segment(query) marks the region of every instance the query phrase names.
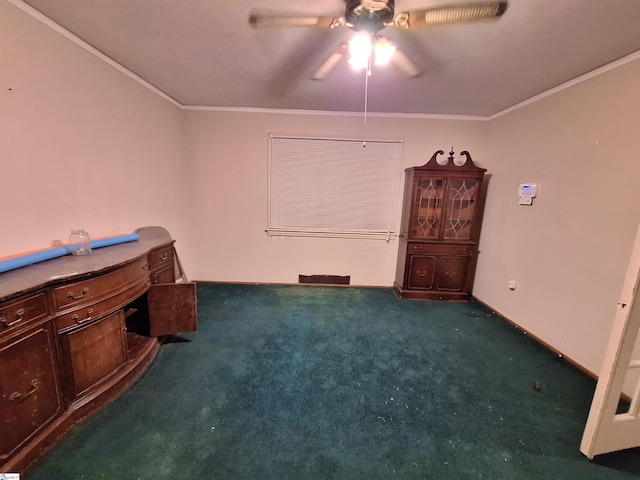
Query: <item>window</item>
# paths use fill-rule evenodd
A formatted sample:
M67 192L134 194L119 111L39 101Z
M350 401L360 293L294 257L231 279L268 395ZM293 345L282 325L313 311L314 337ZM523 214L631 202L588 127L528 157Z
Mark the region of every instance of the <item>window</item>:
M402 157L402 141L312 138L269 135L269 178L268 219L267 233L272 236L304 236L395 239Z

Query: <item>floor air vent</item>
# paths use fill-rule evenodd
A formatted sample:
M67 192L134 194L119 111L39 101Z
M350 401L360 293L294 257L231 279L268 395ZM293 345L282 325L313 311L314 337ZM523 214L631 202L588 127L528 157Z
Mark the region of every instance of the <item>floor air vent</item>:
M304 284L314 284L337 285L350 285L350 276L326 275L299 275L299 283Z

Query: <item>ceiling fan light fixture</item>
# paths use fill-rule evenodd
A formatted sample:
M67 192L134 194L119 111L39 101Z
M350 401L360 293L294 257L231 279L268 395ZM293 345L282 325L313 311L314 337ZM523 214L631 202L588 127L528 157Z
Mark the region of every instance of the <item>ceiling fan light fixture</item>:
M349 47L348 47L350 55L349 63L356 69L367 68L369 64L369 60L373 49L371 35L367 32L362 31L356 34L349 42Z
M335 28L346 27L353 31L354 35L349 42L345 42L323 62L313 75L313 79L325 79L349 51L349 63L356 69L365 69L368 77L372 72L372 66L392 63L403 74L409 78L417 77L421 73L417 65L401 50L397 48L389 41L378 34L387 27L393 26L399 29L416 29L462 22L466 23L478 20L497 18L503 16L509 5L509 1L483 0L451 0L465 3L395 13L395 0L343 0L346 5L343 17L300 15L265 15L253 13L249 17L249 23L254 27L295 27Z
M391 43L390 41L383 37L379 37L376 41L373 47L374 60L375 66L384 65L388 64L391 60L396 51L396 46Z

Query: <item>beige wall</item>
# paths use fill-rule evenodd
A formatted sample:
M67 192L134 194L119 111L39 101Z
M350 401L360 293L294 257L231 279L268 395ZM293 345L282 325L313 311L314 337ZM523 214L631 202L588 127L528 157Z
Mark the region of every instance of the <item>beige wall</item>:
M0 257L49 246L53 240L67 241L71 228L85 228L95 237L130 232L141 225L162 225L169 229L186 255L189 231L185 212L187 197L183 121L182 110L7 2L0 3L0 209Z
M638 151L638 129L640 125L640 61L637 60L490 121L487 139L487 166L492 174L480 247L481 251L474 293L484 301L557 349L598 374L640 217L640 202L637 197L640 174L640 155ZM517 186L525 182L538 182L540 192L533 205L526 207L517 205ZM507 280L518 278L518 287L514 292L507 289Z
M311 115L267 112L255 113L212 111L187 111L187 125L192 203L191 218L194 257L198 259L192 275L196 279L241 282L297 283L299 274L322 274L351 275L351 284L371 286L390 286L394 281L398 241L306 238L269 238L265 232L267 221L267 132L296 135L339 136L354 138L404 139L403 154L405 167L424 164L437 149L469 150L479 164L484 162L485 122L395 118L369 116L365 126L363 116Z
M353 285L391 286L394 278L397 241L298 238L272 239L266 235L267 133L404 139L404 167L424 164L436 149L469 150L477 162L488 169L491 176L474 295L588 369L598 372L640 214L640 204L635 197L640 170L635 139L640 119L639 101L640 61L632 62L490 121L432 118L369 117L366 126L361 115L352 116L254 111L183 110L6 2L0 2L0 178L0 256L45 247L55 239L65 240L71 228L84 227L97 236L131 231L140 225L165 225L176 239L190 278L234 282L296 282L298 274L328 273L352 276ZM521 182L538 182L541 192L532 207L517 206L516 188ZM505 284L516 277L518 288L510 292Z

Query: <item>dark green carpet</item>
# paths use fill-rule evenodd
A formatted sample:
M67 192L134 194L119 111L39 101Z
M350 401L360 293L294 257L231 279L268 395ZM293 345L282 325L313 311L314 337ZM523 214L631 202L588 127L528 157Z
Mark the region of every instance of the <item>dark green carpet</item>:
M28 479L121 479L324 479L640 479L640 450L609 454L591 462L579 453L579 445L595 382L554 355L477 303L399 301L391 290L373 289L199 284L199 333L181 336L189 341L166 344L148 373L118 401L73 432Z

